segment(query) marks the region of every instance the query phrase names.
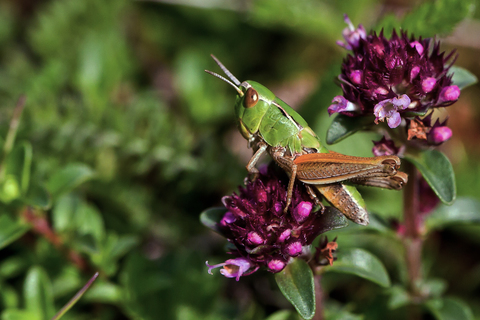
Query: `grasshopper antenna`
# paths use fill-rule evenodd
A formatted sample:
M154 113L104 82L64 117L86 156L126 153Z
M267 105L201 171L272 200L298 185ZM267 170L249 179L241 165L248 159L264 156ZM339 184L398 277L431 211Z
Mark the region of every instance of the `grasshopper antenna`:
M217 64L222 70L232 81L234 83L238 86L242 83L225 67L212 53L211 56Z
M214 72L207 70L204 71L224 81L229 84L233 87L234 87L237 92L238 92L240 96L243 96L244 93L233 83L229 80L222 76ZM234 76L235 80L239 81L235 78Z

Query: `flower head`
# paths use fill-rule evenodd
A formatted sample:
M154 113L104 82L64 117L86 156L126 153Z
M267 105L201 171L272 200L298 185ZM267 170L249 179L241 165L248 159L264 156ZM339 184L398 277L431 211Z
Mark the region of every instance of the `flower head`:
M239 193L222 198L227 211L217 225L218 229L235 248L229 252L236 257L218 265L209 266L209 273L215 267L223 267L221 272L224 276L237 279L241 276L251 274L262 266L273 273L280 272L295 257L302 255L312 242L322 231L323 222L321 212L314 212L314 204L304 186L296 183L293 192L292 202L288 209L287 214L283 212L287 199L288 177L282 172L277 172L272 164L267 170L261 170L257 178L252 181L248 181L245 187L239 187Z
M372 33L367 36L359 29L355 32L350 21L346 20L351 31L351 38L345 37L348 43L342 46L351 52L344 60L339 78L343 91L343 99L335 96L334 103L329 109L329 113L340 113L350 116L357 116L373 114L377 117L375 122L384 121L392 128L397 127L408 113L425 114L433 108L449 106L458 99L460 92L459 88L452 84L452 79L448 72L455 58L453 52L446 54L440 51L440 44L432 39L409 37L405 31L399 35L394 31L390 39L384 37L383 30L380 34Z

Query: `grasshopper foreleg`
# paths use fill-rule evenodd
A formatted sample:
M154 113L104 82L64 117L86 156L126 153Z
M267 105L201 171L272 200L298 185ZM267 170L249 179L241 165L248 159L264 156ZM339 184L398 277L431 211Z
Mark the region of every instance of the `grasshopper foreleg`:
M291 174L288 186L287 195L287 202L284 209L284 214L286 214L289 206L290 206L293 194L294 183L296 178L297 169L297 165L293 164L292 163L291 170Z
M254 180L257 178L259 171L256 167L256 165L261 156L266 152L268 146L266 143L262 142L258 144L258 148L248 163L246 167L247 171L252 175Z

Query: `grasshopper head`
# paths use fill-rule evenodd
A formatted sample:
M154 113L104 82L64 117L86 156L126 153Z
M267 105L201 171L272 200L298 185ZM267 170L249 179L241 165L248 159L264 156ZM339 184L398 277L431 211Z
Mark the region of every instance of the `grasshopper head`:
M212 57L228 77L230 80L216 73L206 70L206 72L226 82L236 89L238 93L236 98L235 107L235 113L238 123L239 129L244 138L248 140L252 138L258 131L262 120L276 96L268 89L264 86L254 81L245 81L241 83L213 54Z

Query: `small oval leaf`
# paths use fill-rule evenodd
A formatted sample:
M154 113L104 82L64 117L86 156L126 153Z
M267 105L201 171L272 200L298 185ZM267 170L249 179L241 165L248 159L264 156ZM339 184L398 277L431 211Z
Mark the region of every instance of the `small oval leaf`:
M348 249L338 250L337 259L332 266L325 267L325 271L331 271L343 273L353 274L371 281L385 287L390 287L390 280L387 272L383 264L377 257L365 250L356 248L350 248Z
M412 162L421 173L432 189L442 202L448 205L452 204L454 202L456 195L456 191L455 178L453 168L448 158L441 152L437 150L426 150L414 155L410 154L406 154L405 157L408 161Z
M25 305L27 310L35 313L41 315L41 319L48 320L46 319L51 319L55 312L52 286L46 272L40 266L34 266L28 271L24 286Z
M282 293L292 304L300 315L305 319L311 319L315 313L315 297L313 273L307 263L303 260L299 259L295 259L292 263L288 264L284 270L275 274L276 281Z
M326 139L327 144L333 144L337 143L358 131L364 129L368 127L374 123L374 118L369 116L350 117L342 114L338 114L334 119L330 125L327 132Z
M5 214L1 214L0 217L0 249L5 247L19 238L29 230L30 226L26 224L22 223L18 221L15 221Z
M29 188L26 194L22 199L25 203L31 206L41 209L46 210L50 209L51 205L51 198L49 193L43 185L39 185L32 181L32 185Z
M467 304L460 300L452 298L443 298L441 299L433 299L425 302L425 306L437 320L473 320L474 318L472 312Z
M317 230L311 229L312 238L308 242L313 242L315 237L323 233L333 230L347 227L349 224L347 219L344 214L335 207L327 206L323 213L316 213L321 216L318 217Z
M61 194L67 193L69 192L81 184L94 177L94 172L87 165L81 164L71 164L58 171L51 176L47 184L47 188L53 197L57 197Z
M29 184L30 180L30 175L32 159L32 147L30 143L25 141L16 145L13 149L11 153L9 153L6 159L6 165L5 169L7 173L14 176L18 182L22 192L24 195L28 189Z
M425 222L427 230L433 230L440 229L450 224L469 223L480 223L480 201L472 198L459 198L450 206L442 205L438 206L434 212L427 217Z
M452 80L454 85L457 85L461 90L465 88L478 82L478 80L476 76L467 70L463 68L456 66L452 66L449 70L449 74L453 73Z

